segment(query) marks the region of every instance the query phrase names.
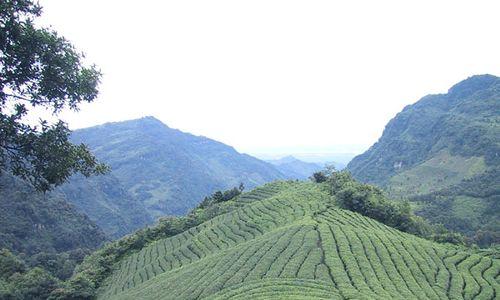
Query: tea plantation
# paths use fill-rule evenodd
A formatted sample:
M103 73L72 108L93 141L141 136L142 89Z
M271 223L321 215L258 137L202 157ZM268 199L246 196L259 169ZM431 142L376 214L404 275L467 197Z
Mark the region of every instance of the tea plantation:
M450 245L439 244L402 232L356 213L335 207L329 194L318 184L302 182L277 182L241 195L237 198L233 209L175 236L154 241L140 250L125 256L117 263L98 291L98 299L319 299L497 299L500 294L500 261L495 251L465 251Z

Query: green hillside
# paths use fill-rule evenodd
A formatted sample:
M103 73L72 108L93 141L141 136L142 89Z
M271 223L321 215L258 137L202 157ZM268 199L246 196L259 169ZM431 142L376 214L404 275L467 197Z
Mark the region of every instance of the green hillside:
M64 185L56 189L52 194L60 195L65 197L76 206L79 210L90 218L104 230L109 237L118 238L145 226L152 223L153 219L146 210L143 203L130 194L120 181L112 174L95 177L86 177L79 175L72 176L70 183Z
M27 256L43 253L58 253L78 249L94 250L105 241L105 236L101 229L86 216L76 211L76 209L62 197L50 196L36 192L32 186L16 177L4 172L0 178L0 248L6 248L15 253L22 253Z
M245 154L238 153L234 148L205 137L191 135L169 127L153 117L146 117L140 119L106 124L74 131L71 136L74 142L87 144L98 158L110 166L112 171L109 175L87 178L75 177L57 191L63 194L82 212L86 214L110 235L116 238L150 224L158 217L166 215L183 215L196 205L201 198L217 190L237 186L242 182L248 189L270 181L286 178L270 164Z
M39 299L35 295L47 295L59 285L60 281L71 277L76 265L82 262L83 258L105 242L107 238L100 228L85 215L81 214L61 195L39 193L29 184L3 171L0 177L0 299Z
M154 238L136 251L124 251L106 273L95 273L93 266L106 259L106 255L126 244L132 245L145 238L131 237L97 253L86 260L72 281L82 280L86 277L100 285L96 299L323 299L473 299L495 299L500 291L500 262L497 251L474 252L461 250L453 246L440 244L402 232L356 213L338 208L324 184L289 181L270 184L220 204L215 211L204 212L212 215L205 222L175 234L175 222L156 230L155 235L174 233L170 237Z
M500 242L500 210L496 204L500 198L500 188L495 180L500 173L500 78L490 75L478 75L469 78L453 86L446 94L428 95L412 105L407 106L388 123L381 137L369 150L353 159L348 165L348 169L357 180L382 186L393 198L408 198L414 202L419 214L437 223L441 223L450 229L461 231L477 242L484 245ZM484 197L477 195L477 186L490 186L488 195ZM481 242L478 235L489 235L487 243ZM463 184L467 189L461 188Z

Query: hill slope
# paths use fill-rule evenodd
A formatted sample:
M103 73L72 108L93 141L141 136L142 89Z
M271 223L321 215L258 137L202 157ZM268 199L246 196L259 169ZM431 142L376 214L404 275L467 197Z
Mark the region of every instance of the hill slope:
M19 299L12 295L23 289L15 284L27 283L35 291L37 282L31 276L36 274L50 278L56 278L64 280L71 276L76 265L82 262L84 256L89 254L100 246L108 239L100 228L85 215L81 213L60 194L43 194L38 192L29 184L3 171L0 178L0 299Z
M91 177L87 178L80 175L72 177L69 183L57 188L53 194L58 194L63 196L70 201L82 212L87 215L103 229L109 237L118 238L145 226L153 222L153 218L146 210L143 203L134 197L113 174L109 174L96 177Z
M426 96L414 104L406 107L388 123L380 139L368 151L356 157L349 163L348 168L355 178L364 182L377 184L383 187L394 197L413 197L418 195L418 205L421 214L452 229L459 230L471 236L479 230L487 230L497 234L497 238L500 243L500 225L499 221L500 213L497 203L500 198L500 189L496 180L500 175L500 78L490 75L480 75L471 77L455 85L445 94ZM471 181L486 186L495 186L485 198L473 191L474 187L470 185L468 190L459 187ZM450 209L442 209L445 202L448 207Z
M0 248L6 248L15 253L22 253L29 256L43 252L48 253L58 253L78 249L94 250L105 241L105 234L88 217L80 213L60 195L46 195L36 192L33 187L16 177L4 172L0 177Z
M248 189L273 180L285 178L282 174L271 165L250 156L239 153L231 147L210 139L185 133L168 127L152 116L140 119L108 124L74 131L72 137L74 142L87 144L95 155L102 161L110 165L112 170L111 174L87 179L75 178L71 182L60 189L78 208L113 236L118 237L151 223L157 217L165 215L182 215L192 208L207 195L217 190L237 186L242 182Z
M155 240L137 252L129 253L113 266L111 275L106 278L99 291L98 299L229 299L305 298L310 299L350 298L355 299L407 299L424 298L428 299L465 298L495 299L500 291L499 279L500 261L487 253L468 253L449 246L438 244L401 232L358 214L334 207L327 192L318 184L294 182L279 182L256 189L224 204L228 211L172 237Z

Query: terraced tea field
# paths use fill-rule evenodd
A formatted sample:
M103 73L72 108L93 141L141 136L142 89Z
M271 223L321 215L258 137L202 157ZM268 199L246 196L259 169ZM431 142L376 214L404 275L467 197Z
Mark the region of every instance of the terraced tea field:
M99 299L295 299L497 299L500 294L500 260L492 255L463 252L449 246L438 244L401 232L358 214L331 206L329 196L317 184L293 182L269 184L238 198L239 207L175 236L157 241L121 260L116 266L99 291Z

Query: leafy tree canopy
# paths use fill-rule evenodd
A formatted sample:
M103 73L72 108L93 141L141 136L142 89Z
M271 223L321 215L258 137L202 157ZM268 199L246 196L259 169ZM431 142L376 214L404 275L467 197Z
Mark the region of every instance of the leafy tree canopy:
M78 110L79 103L91 102L96 98L101 74L94 65L89 67L82 65L83 54L79 53L66 39L50 29L36 27L33 20L41 15L41 7L31 0L3 0L0 4L0 170L11 172L15 175L30 181L38 190L45 191L66 181L70 175L77 172L87 176L106 172L108 167L99 163L86 146L72 144L69 140L70 131L65 123L60 120L50 124L48 120L41 119L37 125L33 125L28 121L34 117L28 112L37 106L51 111L55 118L64 109Z

